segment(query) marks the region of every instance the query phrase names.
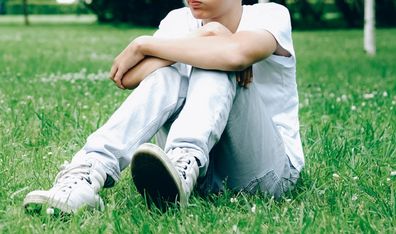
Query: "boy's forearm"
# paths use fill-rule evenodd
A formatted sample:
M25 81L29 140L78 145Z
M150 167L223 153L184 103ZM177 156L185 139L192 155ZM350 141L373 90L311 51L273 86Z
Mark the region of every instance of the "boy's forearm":
M277 45L276 41L270 33L266 32L258 33L242 32L233 34L229 36L216 36L170 39L160 39L146 36L136 39L137 46L142 54L157 57L168 60L180 62L204 69L212 69L228 71L235 71L242 70L260 60L271 55L275 50Z
M155 57L147 57L138 64L129 70L123 77L121 82L124 87L128 89L132 89L136 88L145 77L154 71L162 67L171 66L174 62L167 60ZM211 24L206 27L196 31L187 36L187 37L191 38L195 37L212 36L218 34L232 34L226 29L221 27L225 27L218 24Z
M122 80L122 83L124 87L128 89L132 89L136 88L143 79L151 73L156 70L162 67L171 66L175 62L173 62L159 58L153 57L146 57L146 58L142 60L139 64L130 69L124 76Z

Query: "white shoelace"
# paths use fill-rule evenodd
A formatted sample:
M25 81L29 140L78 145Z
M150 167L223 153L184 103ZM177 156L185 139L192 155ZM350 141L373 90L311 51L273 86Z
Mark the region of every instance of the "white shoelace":
M89 184L93 184L89 176L91 171L92 164L90 163L85 163L73 164L66 162L60 167L60 171L57 175L55 181L54 186L63 191L68 188L69 189L71 189L73 185L78 183L78 180L84 180L88 182Z
M187 179L186 174L186 172L191 164L192 164L191 160L195 160L195 157L191 155L188 149L176 148L172 150L171 155L175 157L171 157L171 160L175 166L181 177L185 180Z

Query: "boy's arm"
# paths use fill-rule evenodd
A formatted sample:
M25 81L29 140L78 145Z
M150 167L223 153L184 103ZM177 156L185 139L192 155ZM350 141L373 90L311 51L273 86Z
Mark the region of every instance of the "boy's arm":
M145 57L140 63L128 70L122 78L121 83L122 87L119 88L133 89L137 87L144 78L154 71L162 67L171 66L174 62L154 57Z
M160 68L172 65L175 62L155 57L145 57L144 59L125 73L121 80L120 85L116 83L120 88L135 89L145 77L154 71ZM233 34L229 30L220 23L213 22L207 24L200 28L195 32L187 36L187 37L191 38L196 37L213 36L217 35L218 36L225 36Z
M136 39L115 59L111 72L111 77L116 83L120 83L121 79L126 71L137 64L147 56L152 56L171 61L175 61L187 64L204 69L212 69L228 71L240 71L246 69L254 63L263 59L274 53L277 49L278 45L272 34L264 30L262 31L247 31L234 33L228 36L214 36L173 39L160 39L147 36L143 36Z

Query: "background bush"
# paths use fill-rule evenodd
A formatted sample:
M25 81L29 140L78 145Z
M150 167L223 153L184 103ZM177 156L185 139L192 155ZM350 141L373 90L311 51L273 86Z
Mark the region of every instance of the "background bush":
M292 18L293 26L299 28L362 27L364 22L364 0L272 0L285 6L290 10ZM93 0L92 3L87 5L98 17L99 21L104 22L129 22L134 24L143 25L157 26L161 19L172 9L183 6L183 0L169 0L167 1L155 0ZM376 0L376 8L377 26L383 27L396 26L396 0ZM243 4L253 4L259 2L256 0L243 0Z
M97 15L100 22L115 22L130 23L138 25L149 26L158 26L161 19L163 19L170 10L184 6L182 0L166 0L168 1L160 0L93 0L91 4L87 4L88 9L89 8Z
M86 8L83 4L78 2L74 4L59 4L54 0L41 0L30 1L28 0L28 10L29 14L39 14L43 15L52 14L87 14L91 12ZM13 15L18 14L23 14L23 8L21 0L9 0L5 2L4 13Z
M28 0L29 7L28 8L29 14L79 14L92 13L96 14L99 22L129 23L134 25L151 26L157 27L162 18L171 10L183 6L183 0L88 0L78 0L76 4L66 5L57 4L55 0ZM287 7L291 14L293 27L302 29L321 28L351 28L362 27L364 22L364 0L271 0ZM376 0L376 23L378 27L396 27L396 0ZM0 0L0 9L1 7L6 14L23 14L21 0ZM256 0L243 0L243 4L253 4L259 2ZM5 8L1 5L5 1Z

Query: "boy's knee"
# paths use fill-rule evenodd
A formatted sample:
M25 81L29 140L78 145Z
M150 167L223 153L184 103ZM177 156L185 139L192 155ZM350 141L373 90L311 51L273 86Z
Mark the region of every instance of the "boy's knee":
M236 85L235 74L234 72L230 72L213 70L208 70L196 68L193 68L190 78L190 85L196 85L194 84L199 83L202 85L206 86L208 89L211 88L217 89L219 92L221 89L232 90L236 91Z

